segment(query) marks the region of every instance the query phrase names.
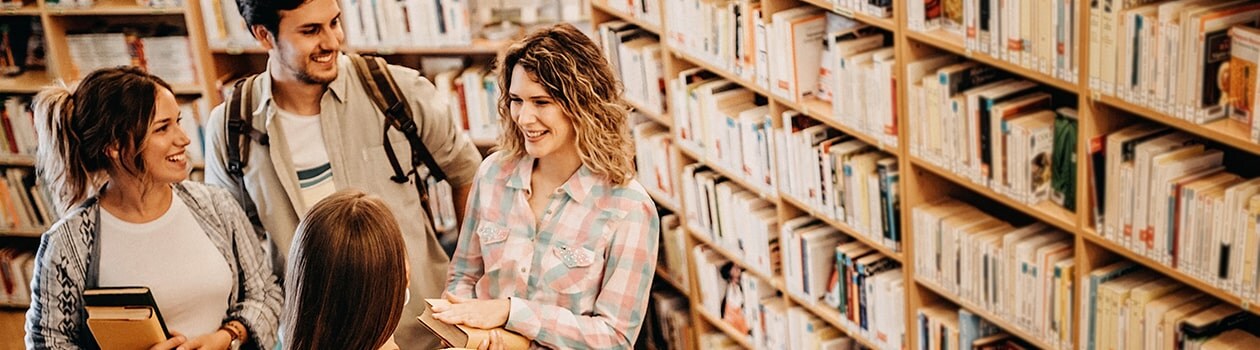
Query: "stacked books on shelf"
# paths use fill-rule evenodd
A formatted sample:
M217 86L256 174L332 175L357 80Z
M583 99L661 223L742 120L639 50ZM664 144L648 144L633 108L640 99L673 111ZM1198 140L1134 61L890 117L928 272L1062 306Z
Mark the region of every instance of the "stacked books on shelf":
M865 338L881 348L900 349L905 340L904 303L905 282L900 262L842 233L837 229L810 216L802 216L785 221L780 232L781 251L784 258L783 269L787 293L810 305L819 305L839 312L841 324L848 334Z
M475 6L471 0L420 0L398 1L342 0L340 4L342 25L348 45L363 48L397 48L451 46L466 46L472 44L474 27L471 12ZM238 9L236 0L201 0L202 13L208 42L211 47L254 47L258 45L255 41Z
M865 14L869 16L881 18L890 18L893 13L893 5L894 1L890 0L832 0L828 1L819 1L831 3L832 7L838 11L860 13Z
M679 73L678 78L672 81L676 88L672 92L671 98L673 110L675 140L680 147L732 176L736 176L755 187L755 191L772 197L775 192L773 165L774 154L772 136L773 122L764 98L732 81L721 79L702 69L688 69Z
M499 121L498 100L500 92L496 73L487 63L475 63L466 68L457 67L436 73L433 78L437 93L435 98L440 101L446 101L450 115L460 122L462 130L466 131L473 141L480 144L493 143L497 138L501 129Z
M0 125L3 129L3 133L0 133L0 154L7 155L17 155L33 157L38 146L29 96L8 96L0 108Z
M1034 347L1011 335L1003 332L1001 329L967 310L943 305L932 305L921 308L916 314L917 319L918 349L961 349L994 350L1004 349L1011 350L1033 349Z
M26 70L30 67L39 67L45 65L45 52L43 28L37 16L30 17L17 16L0 18L0 42L0 73L10 76L18 74ZM21 7L21 2L10 3Z
M169 28L156 28L151 30L99 33L67 34L66 38L73 70L69 77L83 77L88 73L97 69L128 65L141 67L171 84L195 84L198 80L188 37L184 34L168 33Z
M650 333L641 342L645 340L650 344L645 344L649 349L676 350L691 349L691 340L688 335L694 330L689 311L689 302L685 295L660 291L652 291L649 303L649 313L653 316L645 324L644 331Z
M48 7L67 8L89 8L97 4L97 0L48 0L43 2ZM135 0L138 6L157 8L170 8L183 6L183 0Z
M797 200L817 215L846 223L857 234L878 242L894 251L899 251L901 242L898 186L899 182L898 162L895 156L880 151L873 146L790 109L782 114L782 128L777 136L777 166L781 195Z
M632 134L635 144L637 175L639 182L652 193L663 197L654 199L665 206L675 206L679 201L673 177L681 171L674 166L678 163L675 156L673 140L668 129L658 123L650 121L638 114L632 114L633 127Z
M2 168L0 173L3 177L0 181L0 228L42 231L57 220L58 216L55 210L53 199L44 185L37 181L34 170L29 168Z
M1091 89L1190 122L1201 124L1227 118L1231 98L1241 97L1229 95L1230 87L1249 79L1254 88L1253 73L1231 74L1231 45L1230 28L1236 26L1256 27L1260 22L1260 4L1253 1L1214 1L1192 0L1160 1L1106 1L1092 2L1090 25L1091 35L1089 41L1089 85Z
M669 274L673 281L681 285L682 289L680 292L687 292L689 277L687 261L686 232L678 216L674 214L669 214L661 216L661 240L658 266Z
M1122 261L1103 266L1089 272L1084 281L1083 291L1084 295L1081 322L1082 350L1102 349L1251 349L1260 344L1257 316L1230 304L1221 303L1213 298L1130 262Z
M914 31L931 33L946 32L963 38L961 43L967 52L978 52L1073 84L1077 83L1079 72L1079 7L1081 2L1073 0L1019 1L977 0L944 0L940 1L910 1L907 8L907 27Z
M1053 198L1061 206L1074 210L1075 176L1076 110L1062 104L1074 104L1074 98L1066 98L1033 82L1010 77L1007 73L972 61L960 62L952 55L942 55L910 63L907 68L911 77L922 75L910 89L911 155L955 173L961 177L1025 204L1034 205Z
M0 305L21 306L29 305L31 301L30 286L35 269L35 252L30 249L23 249L12 247L0 248L0 277L3 288L0 292Z
M1260 213L1260 179L1242 177L1225 169L1225 152L1205 146L1205 141L1159 125L1135 124L1106 135L1105 157L1094 157L1093 167L1106 179L1096 195L1101 196L1103 223L1100 235L1132 252L1173 268L1206 283L1248 300L1260 300L1260 273L1256 256L1260 243L1256 223Z
M688 226L697 234L707 237L714 244L733 254L755 272L764 276L772 276L777 269L778 231L777 213L773 204L700 164L690 164L683 167L682 181L685 201L683 205Z
M897 145L898 141L895 78L896 59L892 45L892 35L876 28L833 14L828 14L826 36L821 47L807 47L821 51L816 90L802 95L802 101L812 98L830 103L830 118L853 130L875 138L882 145Z
M624 86L624 98L647 113L662 115L665 110L665 86L662 48L657 37L652 34L624 21L611 21L599 24L598 28L604 53L613 69L619 76Z
M1229 33L1231 40L1231 57L1228 67L1228 75L1234 78L1224 90L1229 97L1229 125L1233 128L1244 131L1252 142L1260 142L1260 123L1253 122L1256 115L1256 107L1260 101L1260 79L1256 79L1256 71L1260 66L1260 29L1242 26L1233 26Z
M1072 310L1074 294L1073 288L1075 263L1072 235L1041 223L1018 226L1001 220L966 203L951 198L915 207L912 212L915 241L915 278L931 283L955 297L990 313L1027 334L1042 339L1043 343L1062 348L1071 348Z
M605 0L608 7L632 18L638 19L652 25L661 26L661 4L668 1L646 0ZM601 0L594 0L598 2Z

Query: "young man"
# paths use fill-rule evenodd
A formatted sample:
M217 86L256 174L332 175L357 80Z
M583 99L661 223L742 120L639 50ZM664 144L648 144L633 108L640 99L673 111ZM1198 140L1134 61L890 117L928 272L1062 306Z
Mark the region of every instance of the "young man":
M410 163L410 148L405 134L390 128L388 139L382 138L387 116L378 111L347 56L340 53L344 42L338 0L238 0L238 6L256 40L269 52L267 69L248 88L256 105L245 107L252 112L251 125L269 138L265 144L253 140L240 159L247 163L240 178L228 170L228 142L239 142L228 137L224 104L215 108L207 125L206 182L232 188L244 206L253 203L278 252L287 255L298 221L321 199L341 188L357 188L384 198L402 227L411 269L410 293L417 300L440 297L448 261L431 228L414 184L392 182L393 169L383 146L388 141L403 167ZM462 214L471 182L481 160L480 154L447 113L444 101L434 99L435 87L415 70L392 65L388 68L410 107L420 138L449 179L459 218ZM416 320L426 303L413 301L408 304L394 336L405 348L436 348L436 339ZM272 266L282 272L285 266Z

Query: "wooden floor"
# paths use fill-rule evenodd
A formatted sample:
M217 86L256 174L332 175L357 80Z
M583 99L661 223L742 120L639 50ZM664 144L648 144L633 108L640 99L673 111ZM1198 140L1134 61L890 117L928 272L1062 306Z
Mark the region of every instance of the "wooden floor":
M24 325L25 309L18 309L4 308L0 310L0 350L16 350L24 348L23 337L24 339Z

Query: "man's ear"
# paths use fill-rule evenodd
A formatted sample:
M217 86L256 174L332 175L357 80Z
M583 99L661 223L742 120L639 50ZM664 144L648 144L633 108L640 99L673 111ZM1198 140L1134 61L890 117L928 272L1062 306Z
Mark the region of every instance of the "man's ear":
M264 49L269 51L274 47L275 41L275 37L265 26L256 24L250 27L251 32L254 37L261 45Z

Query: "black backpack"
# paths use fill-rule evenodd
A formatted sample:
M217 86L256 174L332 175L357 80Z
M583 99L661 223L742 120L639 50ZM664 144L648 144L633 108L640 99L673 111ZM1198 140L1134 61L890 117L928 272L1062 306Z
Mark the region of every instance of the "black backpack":
M387 123L382 131L384 149L395 174L389 178L399 184L407 183L413 175L423 209L430 219L429 224L435 233L440 233L434 223L436 219L430 204L430 190L427 185L444 182L447 178L419 136L417 127L412 116L412 111L393 78L383 58L371 56L362 56L352 53L348 55L365 90L372 99L376 108L386 116ZM269 145L269 139L265 132L255 129L252 122L253 95L252 85L258 74L236 80L230 100L226 103L227 172L242 184L249 148L254 141L263 146ZM404 171L387 136L390 128L398 130L406 136L411 149L411 164L408 171ZM256 207L242 186L241 190L242 205L252 224L258 227L263 227ZM422 119L425 111L420 110Z

